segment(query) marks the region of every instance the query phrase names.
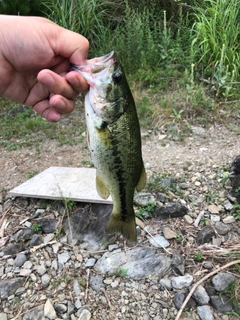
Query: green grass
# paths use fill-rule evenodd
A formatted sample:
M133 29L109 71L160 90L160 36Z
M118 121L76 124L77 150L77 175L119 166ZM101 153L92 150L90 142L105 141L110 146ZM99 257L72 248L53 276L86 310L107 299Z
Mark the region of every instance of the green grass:
M6 99L0 98L0 145L8 150L19 150L24 147L34 147L39 150L40 146L48 139L54 139L60 145L66 144L71 145L80 143L85 139L82 134L86 129L83 108L78 106L74 112L69 116L65 116L57 123L52 123L48 122L40 116L35 113L31 108L20 106Z

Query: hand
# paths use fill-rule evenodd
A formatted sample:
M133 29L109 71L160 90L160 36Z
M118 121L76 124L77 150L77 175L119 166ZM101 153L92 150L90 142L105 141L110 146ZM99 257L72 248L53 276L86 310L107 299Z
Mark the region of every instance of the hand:
M88 86L85 80L78 72L72 71L69 72L71 63L81 65L86 63L88 48L88 41L82 36L59 26L47 19L38 17L27 17L0 15L0 95L28 106L32 106L37 112L49 121L58 121L62 114L68 114L74 109L75 105L74 99L79 92L87 90Z

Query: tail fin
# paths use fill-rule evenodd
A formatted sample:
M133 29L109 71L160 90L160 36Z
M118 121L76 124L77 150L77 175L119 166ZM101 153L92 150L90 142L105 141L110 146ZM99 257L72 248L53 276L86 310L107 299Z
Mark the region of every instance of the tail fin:
M137 238L136 225L135 221L135 217L133 217L133 219L129 221L123 221L113 215L112 214L107 225L106 230L107 233L121 233L126 239L131 241L136 242Z

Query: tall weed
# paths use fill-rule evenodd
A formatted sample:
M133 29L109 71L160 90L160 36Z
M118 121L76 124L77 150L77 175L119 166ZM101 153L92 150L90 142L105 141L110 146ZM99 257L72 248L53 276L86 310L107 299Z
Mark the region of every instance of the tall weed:
M233 93L233 82L237 81L239 76L240 62L240 45L239 41L240 37L240 0L205 0L206 6L204 7L197 7L194 15L195 21L192 28L193 39L191 49L192 47L192 53L199 67L201 67L203 76L207 78L211 76L211 84L215 86L216 95L223 95L227 97Z
M107 37L109 33L111 17L114 15L114 11L118 8L113 1L109 0L45 0L45 13L47 17L63 27L79 33L86 37L90 43L91 50L97 50L101 46L103 39Z

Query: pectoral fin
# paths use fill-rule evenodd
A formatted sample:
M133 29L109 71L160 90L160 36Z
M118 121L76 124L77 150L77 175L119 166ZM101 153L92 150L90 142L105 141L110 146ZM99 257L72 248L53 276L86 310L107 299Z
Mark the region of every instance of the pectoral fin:
M96 188L98 193L101 198L106 199L109 197L110 193L108 189L102 180L97 173L96 178Z
M145 168L143 163L142 168L142 169L140 177L138 183L136 187L137 192L141 191L141 190L145 187L147 179Z

